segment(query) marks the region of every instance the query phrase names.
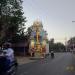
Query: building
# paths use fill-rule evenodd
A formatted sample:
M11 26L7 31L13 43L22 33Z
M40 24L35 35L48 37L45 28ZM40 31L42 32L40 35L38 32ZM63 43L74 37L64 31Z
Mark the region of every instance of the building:
M67 41L67 50L73 52L75 52L75 38L71 38L71 39Z

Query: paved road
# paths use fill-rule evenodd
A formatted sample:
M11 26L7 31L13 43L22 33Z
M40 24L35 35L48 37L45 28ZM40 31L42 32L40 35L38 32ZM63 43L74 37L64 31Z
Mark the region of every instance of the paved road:
M71 53L56 53L55 56L54 60L53 58L52 60L50 56L45 59L43 59L39 61L34 62L19 66L18 72L17 75L75 75L75 55Z

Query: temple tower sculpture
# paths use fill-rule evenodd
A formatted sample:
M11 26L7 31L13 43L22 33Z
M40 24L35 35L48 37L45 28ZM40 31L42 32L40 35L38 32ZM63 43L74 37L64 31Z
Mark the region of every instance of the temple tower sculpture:
M34 22L31 28L32 30L30 38L30 50L31 56L38 57L44 57L46 53L49 53L49 48L48 44L49 46L48 42L47 33L43 28L42 22L37 20L35 21Z

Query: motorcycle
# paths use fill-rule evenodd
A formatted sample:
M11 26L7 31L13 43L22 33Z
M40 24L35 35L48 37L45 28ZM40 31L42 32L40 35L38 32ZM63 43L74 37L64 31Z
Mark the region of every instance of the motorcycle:
M54 58L54 52L51 52L51 58Z
M7 65L6 62L7 60L3 52L4 51L0 51L0 75L16 75L17 70L18 66L17 60L15 59L12 63Z

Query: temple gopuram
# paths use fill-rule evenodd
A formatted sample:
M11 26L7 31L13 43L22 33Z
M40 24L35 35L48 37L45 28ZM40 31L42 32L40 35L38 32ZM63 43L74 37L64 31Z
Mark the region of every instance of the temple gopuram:
M49 53L49 44L47 36L47 32L43 29L43 26L41 21L35 20L37 21L34 21L32 26L31 27L31 31L32 29L30 39L29 51L32 57L45 57L45 55Z

